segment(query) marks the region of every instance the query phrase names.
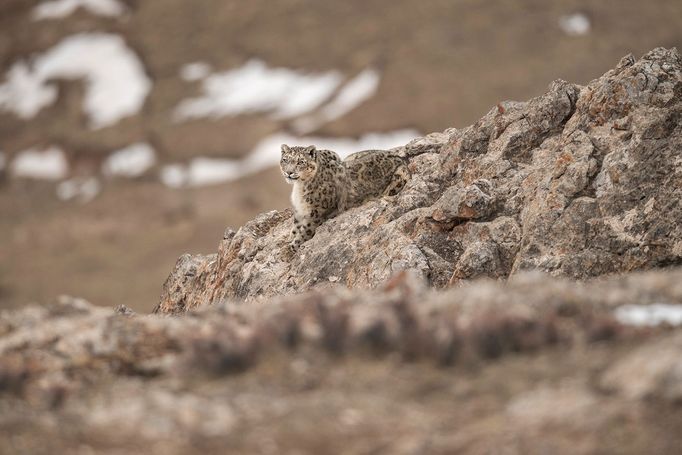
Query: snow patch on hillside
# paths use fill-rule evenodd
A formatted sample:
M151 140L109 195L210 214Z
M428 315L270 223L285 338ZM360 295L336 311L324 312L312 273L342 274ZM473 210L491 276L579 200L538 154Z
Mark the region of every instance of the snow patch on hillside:
M180 71L180 77L184 80L188 82L194 82L202 80L209 76L211 73L211 66L204 62L194 62L183 65Z
M591 29L591 21L584 13L575 13L563 16L559 20L559 26L563 32L570 36L580 36L588 34Z
M345 84L339 91L332 101L320 108L319 112L308 117L302 118L293 123L295 130L301 134L306 134L317 129L324 124L335 120L342 117L375 95L378 89L381 77L377 70L371 69L366 69Z
M210 75L204 78L202 84L203 93L200 97L183 100L177 107L174 114L177 121L201 118L215 118L254 113L269 113L273 118L284 119L294 117L313 110L332 95L342 80L340 73L333 71L321 73L304 73L285 68L270 68L262 60L252 59L239 68ZM199 80L203 69L196 67L185 68L181 75L184 79Z
M54 103L57 98L57 87L48 81L56 79L85 80L85 92L84 109L90 120L91 127L95 129L113 125L123 118L138 113L152 87L140 60L119 35L99 33L84 33L71 36L63 40L54 47L30 62L22 61L15 63L7 73L6 82L0 86L0 110L10 111L22 118L29 119L33 117L42 109Z
M665 324L676 326L682 325L682 305L676 304L661 304L643 305L626 305L619 307L615 310L616 319L623 324L637 326L646 326L650 327Z
M74 13L77 9L82 8L92 14L108 17L114 17L122 15L126 9L123 4L116 0L55 0L41 3L32 10L31 16L35 21L50 19L59 19L64 18Z
M68 164L63 151L59 147L53 146L43 149L35 148L29 149L19 152L10 165L9 169L11 174L16 177L46 180L59 180L64 178L68 173Z
M195 158L186 165L180 164L167 165L162 168L159 175L160 179L165 185L174 188L202 186L233 181L279 164L281 144L286 144L291 146L315 144L318 149L329 149L335 151L343 158L354 152L371 149L389 149L403 145L422 134L414 130L401 130L387 133L372 133L366 134L357 139L346 138L299 137L284 133L274 134L260 141L247 157L241 160L209 158Z
M102 173L107 176L112 176L132 178L141 176L156 164L156 154L154 149L147 143L136 143L112 153L104 162L102 166Z
M101 191L101 185L98 179L94 177L80 177L67 180L59 183L56 188L57 197L61 200L66 201L75 200L81 203L87 203L94 199Z

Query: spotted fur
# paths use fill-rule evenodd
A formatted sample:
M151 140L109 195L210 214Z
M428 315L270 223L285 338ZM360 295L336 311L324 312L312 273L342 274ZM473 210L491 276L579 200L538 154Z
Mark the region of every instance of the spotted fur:
M301 244L313 236L318 226L327 219L346 209L346 191L347 185L344 165L337 154L328 150L317 150L315 146L301 147L290 147L282 145L280 167L286 181L293 185L291 200L294 211L294 225L292 231L291 249L295 250L299 248Z
M284 179L293 186L291 200L294 211L294 224L291 234L290 250L296 251L302 243L313 237L317 227L325 221L349 208L357 206L370 199L385 195L391 196L397 194L404 186L409 176L404 160L394 152L369 150L355 153L343 161L331 150L318 150L315 146L301 147L290 147L282 144L280 166Z
M344 163L349 184L347 198L348 207L358 206L371 199L382 196L394 196L404 187L410 176L404 158L392 151L380 150L368 150L355 153L347 157Z

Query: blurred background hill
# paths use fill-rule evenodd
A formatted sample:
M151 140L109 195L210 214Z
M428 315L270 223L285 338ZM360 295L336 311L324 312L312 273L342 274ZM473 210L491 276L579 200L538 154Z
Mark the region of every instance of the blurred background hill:
M682 46L682 2L675 0L636 1L518 0L495 2L480 0L369 1L269 0L188 2L179 0L3 0L0 4L0 309L45 302L60 294L75 294L101 305L125 304L139 311L152 310L163 283L178 256L185 252L212 253L226 226L237 227L260 211L286 208L289 190L275 167L281 142L315 143L344 153L364 148L397 146L420 134L471 124L503 99L524 100L543 93L550 82L558 78L583 84L607 71L627 52L638 56L656 46Z

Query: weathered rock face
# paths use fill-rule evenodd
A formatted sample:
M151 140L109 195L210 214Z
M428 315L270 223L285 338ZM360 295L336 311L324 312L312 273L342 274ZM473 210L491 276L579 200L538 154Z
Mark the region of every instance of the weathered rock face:
M400 195L371 202L328 221L291 261L281 259L291 221L290 213L267 212L235 232L228 229L216 255L180 257L156 312L179 313L206 304L182 317L136 314L122 306L113 312L69 297L54 305L0 313L0 453L387 453L493 453L503 449L510 454L676 453L682 445L682 365L679 354L682 344L682 267L623 274L582 283L573 279L681 263L682 254L680 193L682 186L682 62L677 52L657 49L638 62L626 57L614 70L584 88L556 81L548 93L527 103L502 103L473 127L431 135L404 146L414 176ZM632 321L665 307L667 324L645 326ZM262 296L260 303L240 304L242 299Z
M374 290L351 290L339 287L245 305L226 302L178 317L132 314L123 307L115 312L67 297L54 306L29 308L0 315L0 453L138 453L142 454L269 453L331 454L344 453L414 454L495 453L502 447L510 454L676 453L682 443L681 373L679 328L626 326L618 315L625 305L668 304L682 306L682 269L628 275L582 284L537 273L517 275L507 282L484 280L445 290L432 290L406 271Z
M506 278L528 268L579 279L606 274L682 263L682 60L677 50L656 49L637 61L631 56L623 58L616 68L584 87L556 80L546 94L528 102L502 102L472 127L432 134L406 145L403 150L410 158L411 181L399 195L367 203L324 223L294 258L287 262L280 254L291 228L291 213L267 212L236 231L227 231L216 256L182 256L167 281L156 312L175 313L224 300L296 293L329 282L355 287L375 287L397 271L412 268L436 288L478 277Z

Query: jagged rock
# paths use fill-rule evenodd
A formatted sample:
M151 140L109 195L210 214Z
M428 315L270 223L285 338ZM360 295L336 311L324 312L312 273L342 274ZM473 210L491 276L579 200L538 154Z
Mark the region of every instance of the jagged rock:
M244 299L301 292L332 281L350 287L375 287L399 270L414 269L433 286L440 287L474 277L506 278L528 268L579 279L606 274L682 263L682 71L682 61L677 50L658 48L636 61L631 57L624 58L616 68L583 87L560 81L552 83L547 93L528 102L502 102L477 123L463 131L452 129L419 139L402 148L410 160L411 179L399 196L372 201L327 221L290 261L281 254L292 223L290 212L270 212L260 216L222 241L217 257L183 256L168 280L156 312L176 313L227 299Z
M431 216L434 220L441 223L456 222L485 218L491 213L494 200L492 193L492 184L487 180L481 179L462 189L454 187L448 188L441 197L434 205L434 210Z

